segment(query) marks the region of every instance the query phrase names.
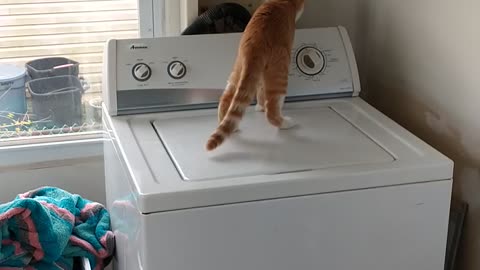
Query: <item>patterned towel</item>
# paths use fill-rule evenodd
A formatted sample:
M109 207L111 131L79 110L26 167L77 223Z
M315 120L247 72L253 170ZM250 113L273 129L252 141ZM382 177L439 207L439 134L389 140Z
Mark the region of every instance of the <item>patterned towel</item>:
M12 202L0 205L0 269L8 269L15 270L24 269L41 270L72 269L74 257L85 257L89 259L92 269L103 269L105 265L109 263L114 249L114 237L110 229L110 217L106 209L100 204L92 202L60 189L51 187L44 187L19 195Z

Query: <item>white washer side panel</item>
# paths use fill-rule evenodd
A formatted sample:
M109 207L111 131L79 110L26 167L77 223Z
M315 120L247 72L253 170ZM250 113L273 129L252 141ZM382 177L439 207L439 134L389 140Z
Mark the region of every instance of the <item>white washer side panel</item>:
M325 270L400 270L411 269L434 270L443 269L447 233L451 186L451 180L411 185L265 201L146 215L142 240L145 244L140 269L191 270ZM131 259L138 260L135 253L126 255Z
M109 124L108 118L104 109L103 120L105 133L104 148L105 176L107 207L110 213L112 229L115 235L116 246L114 259L112 263L115 267L119 264L124 269L136 269L139 264L136 259L136 255L132 259L131 255L140 249L136 244L139 243L141 215L138 211L135 195L131 178L127 171L127 167L121 157L119 152L118 143Z

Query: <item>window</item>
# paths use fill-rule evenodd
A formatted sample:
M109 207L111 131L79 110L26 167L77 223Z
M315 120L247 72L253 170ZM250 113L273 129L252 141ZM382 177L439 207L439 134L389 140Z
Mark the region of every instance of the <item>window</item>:
M101 130L101 114L102 54L105 41L110 38L138 38L138 19L137 0L1 0L0 5L0 141L8 141L34 137L42 135L57 136L64 134L92 134ZM23 76L24 70L28 76Z

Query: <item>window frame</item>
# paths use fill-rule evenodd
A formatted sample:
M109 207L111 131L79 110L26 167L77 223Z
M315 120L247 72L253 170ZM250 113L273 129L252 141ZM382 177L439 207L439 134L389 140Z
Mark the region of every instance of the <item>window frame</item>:
M11 160L0 167L5 169L5 166L13 168L20 165L28 167L31 164L47 160L51 166L62 160L68 160L73 156L86 158L94 156L99 156L103 152L102 141L103 143L104 130L73 133L64 134L31 136L1 139L0 142L0 150L3 154L0 159ZM197 17L198 11L198 0L137 0L139 32L139 38L149 38L166 36L179 35L182 29L186 28ZM25 160L22 155L29 155ZM57 149L62 146L61 152ZM8 153L16 153L14 156Z
M77 131L69 133L68 130L64 133L58 130L54 130L49 134L44 134L49 132L47 131L43 132L37 135L32 135L27 132L24 134L20 134L10 137L0 138L0 149L4 154L7 149L11 151L12 147L20 147L20 148L32 146L33 148L38 148L33 146L37 146L41 144L48 144L52 146L52 144L58 143L62 144L66 142L80 142L82 143L86 141L97 140L102 138L104 132L100 129L98 130L90 130L77 132ZM146 2L142 0L134 0L137 9L138 37L140 30L140 17L138 6L140 2ZM61 0L59 1L46 1L45 4L61 4ZM25 23L25 25L18 23L11 27L16 27L16 25L23 27L30 25ZM40 3L31 2L33 3L24 3L27 5L43 5ZM9 2L5 5L15 5L15 2ZM59 24L66 24L70 22L59 22ZM98 92L99 97L102 95L102 91ZM65 1L65 3L75 2L73 1ZM32 15L27 13L19 15ZM101 63L102 68L103 70L103 63ZM51 23L51 25L55 25L55 23ZM14 12L12 15L16 15ZM31 13L35 15L37 13ZM89 21L85 22L89 24ZM100 121L99 125L102 125ZM60 153L65 151L59 151ZM74 23L79 23L75 21ZM28 93L26 97L28 98Z
M147 38L179 35L181 31L191 24L198 14L198 0L138 0L140 38Z

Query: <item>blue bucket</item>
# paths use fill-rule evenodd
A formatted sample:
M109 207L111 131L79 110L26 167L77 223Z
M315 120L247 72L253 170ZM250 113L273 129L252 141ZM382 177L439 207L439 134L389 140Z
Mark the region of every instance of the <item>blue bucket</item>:
M16 66L4 64L0 64L0 111L5 112L21 114L25 114L27 110L26 101L25 81L26 79L26 71L24 68L20 68Z

